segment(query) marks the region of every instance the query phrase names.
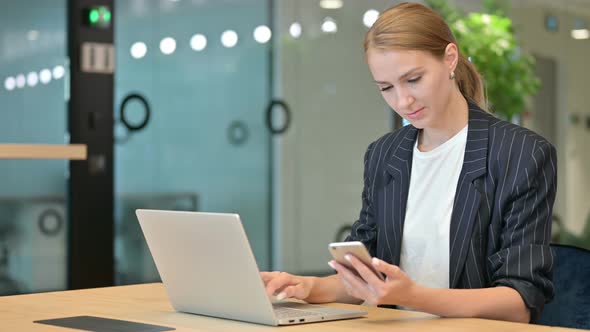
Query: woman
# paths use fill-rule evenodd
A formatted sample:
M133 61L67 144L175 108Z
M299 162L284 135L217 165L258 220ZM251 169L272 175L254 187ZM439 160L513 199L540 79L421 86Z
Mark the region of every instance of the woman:
M420 4L403 3L384 11L365 37L365 52L370 71L385 100L395 112L409 121L410 125L382 137L370 145L365 155L363 204L359 220L355 222L348 240L363 241L373 257L373 265L388 278L383 282L353 256L349 257L358 275L335 261L328 262L338 274L323 278L296 276L281 272L265 272L261 274L269 295L278 293L278 299L293 297L313 303L330 302L367 303L375 305L396 305L448 317L477 317L522 322L537 321L545 303L553 297L552 269L553 257L549 247L552 209L556 191L556 151L545 139L528 130L498 119L482 110L485 104L481 79L474 66L460 54L454 37L442 17Z

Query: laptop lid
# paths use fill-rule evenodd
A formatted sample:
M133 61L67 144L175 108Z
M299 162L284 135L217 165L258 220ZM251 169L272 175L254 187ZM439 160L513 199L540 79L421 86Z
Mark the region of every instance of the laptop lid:
M266 294L264 285L260 277L258 268L240 219L237 214L210 213L137 209L136 213L149 248L172 305L178 311L271 325L277 325L271 302Z

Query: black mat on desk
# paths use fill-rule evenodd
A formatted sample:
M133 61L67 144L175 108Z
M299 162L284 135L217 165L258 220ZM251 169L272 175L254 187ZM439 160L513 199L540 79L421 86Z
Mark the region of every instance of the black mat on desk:
M87 331L100 332L155 332L176 330L174 329L176 328L141 323L114 319L91 316L77 316L73 317L69 317L53 319L34 321L36 323L44 324L68 328L78 329Z

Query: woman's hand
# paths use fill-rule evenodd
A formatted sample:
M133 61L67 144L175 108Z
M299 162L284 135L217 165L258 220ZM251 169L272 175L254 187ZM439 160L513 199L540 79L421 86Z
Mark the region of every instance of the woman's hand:
M386 280L382 281L363 263L355 257L350 254L350 261L353 266L354 270L348 268L334 261L329 263L337 272L346 293L350 296L364 300L371 305L390 304L403 306L443 317L471 317L511 321L527 323L530 319L530 312L523 299L515 289L505 286L501 286L477 289L448 289L423 287L414 282L398 267L377 259L373 258L372 265L379 271L386 275Z
M310 295L310 292L313 287L313 283L312 278L293 275L285 272L261 272L260 274L266 288L266 292L270 296L277 294L277 299L280 300L287 298L294 298L304 300Z
M333 260L329 262L330 266L336 270L349 295L366 301L369 305L379 305L384 304L410 306L413 295L418 287L398 266L392 265L376 258L372 258L372 265L386 276L386 280L383 281L363 263L353 255L347 255L347 257L358 273L358 275L350 269L339 263Z

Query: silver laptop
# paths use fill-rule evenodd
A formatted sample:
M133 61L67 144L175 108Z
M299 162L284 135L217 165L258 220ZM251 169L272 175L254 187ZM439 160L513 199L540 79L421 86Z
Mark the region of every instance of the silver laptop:
M288 325L360 317L367 316L367 311L337 308L284 301L277 301L273 303L266 293L264 284L260 277L258 268L238 214L229 214L151 210L138 209L136 213L149 248L172 305L177 311L270 325Z

